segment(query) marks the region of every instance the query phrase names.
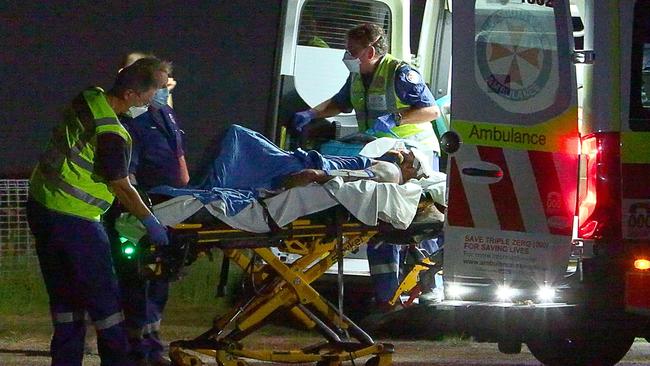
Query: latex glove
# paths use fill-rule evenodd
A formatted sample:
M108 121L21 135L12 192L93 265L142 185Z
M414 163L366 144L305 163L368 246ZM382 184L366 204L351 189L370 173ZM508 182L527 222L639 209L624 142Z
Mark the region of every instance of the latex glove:
M376 119L373 127L368 129L364 132L366 135L375 136L379 133L383 133L388 134L395 138L401 138L397 134L392 131L391 128L396 126L396 122L393 114L386 114L388 115L381 116Z
M376 119L372 128L376 132L380 132L397 136L391 129L397 125L397 121L395 119L395 115L391 113L390 114L382 115Z
M150 238L154 245L159 246L165 246L169 244L166 227L162 225L154 215L151 214L141 220L141 221L145 227Z
M316 111L309 109L311 110L307 110L295 113L292 122L294 127L298 132L302 132L302 129L312 120L316 117L317 113Z

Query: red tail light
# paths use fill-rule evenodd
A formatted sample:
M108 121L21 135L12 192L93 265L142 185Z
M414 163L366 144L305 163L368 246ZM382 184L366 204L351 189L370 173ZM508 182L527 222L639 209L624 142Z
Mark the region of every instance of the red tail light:
M582 138L581 149L580 185L579 190L578 205L579 223L578 236L585 239L592 239L615 238L620 237L621 224L620 171L620 150L618 133L593 133Z

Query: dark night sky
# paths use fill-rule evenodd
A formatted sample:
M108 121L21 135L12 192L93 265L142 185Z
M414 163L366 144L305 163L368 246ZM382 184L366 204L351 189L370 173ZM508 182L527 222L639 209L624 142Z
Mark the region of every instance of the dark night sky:
M174 94L174 103L188 141L187 153L190 167L195 163L211 137L229 123L238 123L264 132L274 71L274 61L281 0L242 0L234 1L204 1L108 2L54 2L10 1L0 3L0 72L2 83L0 90L0 133L2 137L0 177L26 178L47 141L52 127L58 122L61 111L70 100L86 86L97 85L109 89L123 56L131 50L151 51L175 64L174 78L179 82Z

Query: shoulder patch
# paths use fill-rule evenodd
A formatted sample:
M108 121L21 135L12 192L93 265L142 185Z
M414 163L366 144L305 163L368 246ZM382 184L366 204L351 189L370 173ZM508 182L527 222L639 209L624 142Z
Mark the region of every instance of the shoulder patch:
M418 84L421 82L421 78L418 72L414 71L415 70L411 70L407 73L406 78L409 82L414 84Z

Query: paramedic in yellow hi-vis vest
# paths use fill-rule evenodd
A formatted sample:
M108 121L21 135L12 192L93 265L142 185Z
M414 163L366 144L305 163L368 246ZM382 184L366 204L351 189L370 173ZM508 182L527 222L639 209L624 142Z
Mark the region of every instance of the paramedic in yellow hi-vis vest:
M359 130L380 137L393 137L415 141L425 150L433 152L433 169L438 170L439 144L431 122L439 117L440 113L433 96L419 73L409 65L387 53L388 47L387 40L382 28L374 24L363 24L348 31L346 49L343 61L351 73L344 86L335 96L311 109L296 113L293 119L293 127L299 132L314 119L331 117L343 112L355 111ZM368 259L375 289L375 299L380 310L387 305L398 285L398 247L391 245L381 245L377 248L368 247Z
M97 87L85 90L78 95L64 112L62 122L55 129L47 146L31 176L27 214L30 227L36 239L36 249L49 298L54 332L51 343L52 365L82 365L86 325L84 320L86 311L96 328L98 348L102 365L133 365L128 355L127 335L123 327L123 314L120 306L118 286L114 272L109 241L99 217L111 206L115 197L143 223L152 242L157 245L166 245L168 241L166 230L149 210L127 179L131 148L131 137L119 121L117 115L127 112L130 107L148 105L156 91L167 84L170 64L155 58L144 58L119 73L111 90L106 92Z

